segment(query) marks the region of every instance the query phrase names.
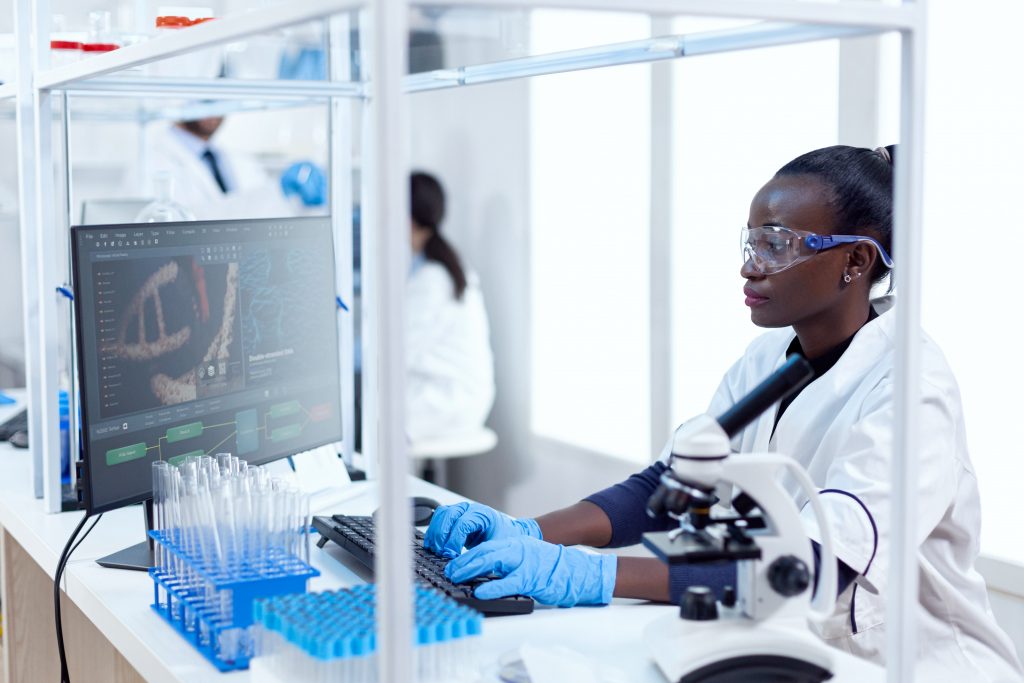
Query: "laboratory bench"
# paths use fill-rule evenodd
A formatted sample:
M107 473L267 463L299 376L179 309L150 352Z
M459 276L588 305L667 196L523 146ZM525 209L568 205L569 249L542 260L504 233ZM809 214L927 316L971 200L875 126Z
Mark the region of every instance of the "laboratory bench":
M145 572L100 568L95 559L142 540L144 531L141 505L107 512L73 555L65 572L62 608L65 639L71 677L75 682L218 681L240 683L250 680L249 672L220 673L152 610L153 583ZM0 446L0 566L2 580L3 624L1 681L15 683L59 680L52 597L52 579L59 555L83 512L47 514L31 493L31 451L16 449L3 442ZM664 681L648 656L641 634L651 621L678 609L671 606L616 599L611 606L563 609L538 606L532 614L488 619L478 646L483 681L497 681L498 659L526 643L544 647L554 644L571 649L594 663L625 673L630 681ZM310 582L310 591L334 589L364 582L369 577L361 565L332 543L318 550L313 543L310 561L322 574ZM352 482L349 497L321 513L370 514L379 505L374 482ZM837 652L840 669L835 680L866 681L883 679L882 669ZM429 496L446 505L463 499L457 494L410 477L409 494ZM15 411L3 408L0 421Z

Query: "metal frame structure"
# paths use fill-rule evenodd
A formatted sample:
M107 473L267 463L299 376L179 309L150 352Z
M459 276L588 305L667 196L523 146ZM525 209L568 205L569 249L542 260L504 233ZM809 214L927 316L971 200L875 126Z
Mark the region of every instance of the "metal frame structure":
M408 455L404 436L403 317L404 282L409 255L406 214L408 125L402 99L410 92L578 69L804 41L897 31L902 37L901 155L896 169L895 248L901 259L895 274L901 304L897 307L896 418L894 427L892 561L888 585L889 680L912 681L916 650L917 551L914 527L919 364L915 352L920 336L920 274L925 18L923 2L760 0L445 0L444 6L493 9L553 8L644 13L657 17L688 15L758 19L786 24L766 24L725 32L539 56L405 77L406 29L409 6L437 4L424 0L305 0L232 16L60 68L48 69L49 0L14 0L19 74L16 83L0 85L0 99L16 98L27 381L30 399L30 437L37 460L34 485L48 512L60 509L60 470L57 393L60 373L61 302L54 288L66 278L61 258L68 242L68 210L53 198L66 197L66 188L56 188L54 169L64 165L60 177L68 183L66 144L53 133L54 100L68 93L121 95L131 92L166 97L193 94L285 100L322 99L329 103L332 206L351 201L351 175L344 172L357 133L363 141L363 262L374 270L364 280L364 442L372 447L369 460L379 462L383 536L379 561L381 681L413 681L411 647L411 553L406 533L410 520L406 501ZM147 79L108 76L124 69L279 28L317 20L328 21L331 80L323 82ZM339 48L349 27L339 16L358 17L370 59L367 72L351 83L350 66ZM351 252L340 248L339 292L352 295ZM335 238L351 246L351 220L334 211ZM351 362L347 362L343 398L352 397ZM653 126L665 130L668 112L654 112ZM658 245L671 238L662 215ZM362 131L352 127L356 107L362 107ZM654 160L652 170L664 173L667 159ZM653 352L667 365L667 350L656 347ZM665 272L652 274L652 284L665 281ZM67 106L62 108L61 125L68 127ZM351 344L350 325L341 338Z

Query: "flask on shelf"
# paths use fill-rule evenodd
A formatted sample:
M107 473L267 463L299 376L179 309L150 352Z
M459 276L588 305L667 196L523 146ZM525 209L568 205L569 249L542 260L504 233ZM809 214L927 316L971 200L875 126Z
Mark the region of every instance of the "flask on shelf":
M111 12L103 10L97 10L89 13L89 27L88 39L80 45L82 53L86 56L108 52L118 49L120 45L113 40L111 26Z
M173 178L165 170L155 174L154 179L155 200L144 207L136 217L135 222L140 223L169 222L192 221L197 220L190 210L173 199Z

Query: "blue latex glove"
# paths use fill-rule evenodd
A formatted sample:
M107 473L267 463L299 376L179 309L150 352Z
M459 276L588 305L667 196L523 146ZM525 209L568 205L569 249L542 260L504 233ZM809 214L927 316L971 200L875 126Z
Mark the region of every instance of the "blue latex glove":
M472 548L486 541L524 536L541 540L542 534L539 526L534 519L516 519L478 503L461 502L455 505L438 507L434 512L431 522L425 534L424 547L438 555L449 558L456 558L462 551L463 547Z
M481 584L473 591L476 598L491 599L512 595L527 595L544 604L566 607L577 605L602 605L611 602L617 571L617 560L615 556L588 553L576 548L548 543L534 538L522 536L486 542L450 561L444 570L446 575L453 583L463 583L475 578L493 574L501 577Z
M326 179L322 170L312 162L305 161L293 164L283 172L280 180L281 188L286 196L298 195L305 206L319 206L324 204L326 199Z

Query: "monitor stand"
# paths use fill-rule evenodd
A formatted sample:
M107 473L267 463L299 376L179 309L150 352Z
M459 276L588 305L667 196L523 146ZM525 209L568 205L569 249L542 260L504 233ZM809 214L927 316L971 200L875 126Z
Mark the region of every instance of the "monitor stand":
M153 566L153 540L149 536L148 532L153 529L153 499L147 499L144 503L145 528L147 540L128 547L96 560L99 565L109 568L146 571Z

